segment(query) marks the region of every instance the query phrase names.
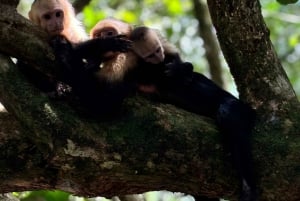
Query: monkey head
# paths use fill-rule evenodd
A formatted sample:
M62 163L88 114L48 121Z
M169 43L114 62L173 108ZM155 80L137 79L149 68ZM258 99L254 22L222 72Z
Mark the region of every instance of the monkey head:
M128 38L132 30L132 26L120 20L112 18L107 18L103 20L102 20L95 25L90 32L90 37L93 38L101 38L119 35L124 35Z
M64 10L64 4L62 0L35 0L28 15L29 15L30 20L34 22L51 35L58 35L62 33L64 29L64 19L65 15Z
M129 24L120 20L113 18L107 18L103 20L102 20L95 25L91 30L90 32L90 36L92 39L97 38L102 38L120 35L125 35L123 36L129 38L129 36L132 30L132 26ZM120 53L116 52L109 52L105 54L104 57L108 59L112 58L118 55Z
M155 30L145 27L141 26L143 27L138 27L133 30L130 38L133 42L132 47L134 52L139 56L145 61L149 63L157 64L163 62L165 58L165 55L163 45L161 40L158 34Z

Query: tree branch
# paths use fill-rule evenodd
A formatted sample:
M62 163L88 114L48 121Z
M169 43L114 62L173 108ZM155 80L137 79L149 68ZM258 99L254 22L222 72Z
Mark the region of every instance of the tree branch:
M109 196L119 194L138 193L146 191L166 188L170 190L178 191L178 184L185 185L184 192L195 194L209 188L214 189L216 184L224 187L209 192L212 196L231 189L221 180L216 183L210 181L211 177L220 178L220 173L225 171L225 167L217 164L224 160L220 138L210 120L201 118L167 105L151 104L143 99L137 98L127 100L124 107L131 110L123 111L121 116L109 121L103 121L83 118L65 103L50 100L27 83L23 76L8 58L1 56L0 83L0 94L1 100L10 112L15 115L27 130L18 141L15 135L11 140L1 143L1 157L3 162L1 167L2 183L0 187L1 192L16 190L22 190L46 188L53 188L65 190L80 194L92 196L98 195ZM197 185L199 178L203 178L207 184L204 188ZM216 172L205 176L210 167L215 167ZM227 175L225 180L232 180L236 177L231 178ZM178 181L178 175L185 176ZM16 144L21 144L15 151ZM3 133L1 138L8 137ZM180 164L179 169L174 163ZM207 155L209 149L212 153ZM195 168L198 172L192 172ZM13 84L10 80L14 80ZM212 156L214 160L210 160Z
M0 193L8 192L41 189L58 189L86 196L108 196L138 193L153 190L168 190L213 197L223 197L235 200L238 193L236 177L226 150L222 145L222 136L217 131L213 121L179 109L169 105L150 102L140 97L129 98L125 101L119 116L109 120L99 120L86 117L79 113L67 101L51 100L44 94L29 84L9 57L0 54L0 100L11 114L19 121L20 125L16 123L11 128L0 126ZM263 125L267 122L258 122L254 138L254 153L258 182L263 190L262 200L271 200L294 201L299 200L299 139L298 115L299 107L295 107L279 121ZM8 55L23 59L34 66L49 74L54 73L55 65L52 50L48 47L45 35L30 23L17 15L13 9L5 9L4 5L0 4L0 51ZM11 116L0 115L0 123L8 126L8 121Z
M217 194L230 194L237 189L229 187L226 183L234 183L235 177L224 176L225 181L220 180L216 183L212 182L211 177L218 178L226 166L216 165L224 160L220 138L211 120L205 119L205 121L199 116L182 111L168 105L152 104L141 98L128 99L124 104L124 110L121 116L111 121L101 121L82 117L65 102L52 101L46 96L29 84L8 57L0 55L0 100L10 113L14 115L21 123L24 128L20 133L21 139L14 138L1 143L0 147L2 162L0 173L1 179L0 192L22 191L31 189L61 189L88 196L98 195L107 196L143 192L151 190L167 189L176 191L180 189L186 193L197 194L202 193L217 196ZM44 72L53 73L54 66L51 49L47 45L44 33L37 29L30 23L19 16L11 14L12 10L5 9L10 15L3 14L4 18L0 18L1 33L0 51L26 61ZM218 170L207 177L205 175L210 168L216 166ZM198 185L198 177L203 178L207 186ZM1 132L3 138L7 137L8 132ZM178 180L178 175L185 175L184 179ZM173 163L182 164L179 169ZM211 150L213 154L207 155L207 150ZM16 43L9 43L5 41L16 41ZM22 45L17 41L25 41ZM212 161L208 159L212 157L216 159ZM201 133L206 134L201 138ZM193 168L199 171L193 172ZM40 54L45 51L49 53ZM174 184L174 179L178 181Z

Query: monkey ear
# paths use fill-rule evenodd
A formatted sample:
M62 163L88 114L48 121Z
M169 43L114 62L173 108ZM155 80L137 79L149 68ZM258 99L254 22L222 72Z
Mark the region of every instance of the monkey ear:
M32 22L33 20L33 16L32 11L31 9L28 13L29 18Z
M40 25L40 19L37 14L36 11L32 10L31 9L28 13L28 16L31 21L35 24Z

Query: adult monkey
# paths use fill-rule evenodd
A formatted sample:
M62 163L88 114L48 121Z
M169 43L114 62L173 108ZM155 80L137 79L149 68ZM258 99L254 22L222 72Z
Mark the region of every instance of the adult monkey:
M137 66L137 56L131 50L126 52L108 52L104 55L104 59L102 59L100 67L102 69L97 71L97 77L101 80L106 80L111 83L123 82L126 76L131 70ZM116 36L121 35L128 39L133 28L131 25L123 21L113 18L107 18L100 21L91 29L90 34L91 39L102 38L107 38ZM91 63L91 68L99 67Z
M62 35L68 39L73 45L85 40L88 38L80 21L76 19L74 9L71 4L68 0L35 0L32 4L30 10L28 14L29 18L32 22L40 27L48 33L49 37L53 37L58 35ZM19 68L25 75L33 84L44 92L48 93L51 97L64 96L65 94L70 92L70 87L66 85L61 82L57 82L55 78L45 75L39 71L28 65L23 61L18 61Z
M130 39L133 41L133 50L141 57L143 61L137 68L137 75L138 83L147 84L152 86L153 91L146 92L158 94L169 102L195 113L213 118L215 120L221 131L232 155L234 165L237 170L240 180L241 192L239 201L253 201L257 200L257 191L253 173L253 169L251 151L251 134L255 120L255 112L252 108L218 86L202 74L193 72L193 66L189 63L181 60L177 51L153 29L146 27L137 27L132 31Z
M102 116L106 116L112 113L117 112L123 100L132 88L124 80L130 68L136 65L136 55L132 52L128 51L130 47L131 42L126 39L131 30L131 26L121 21L110 18L99 22L91 31L91 40L84 41L72 46L71 42L60 37L56 37L51 43L65 73L65 80L73 88L75 93L91 114Z

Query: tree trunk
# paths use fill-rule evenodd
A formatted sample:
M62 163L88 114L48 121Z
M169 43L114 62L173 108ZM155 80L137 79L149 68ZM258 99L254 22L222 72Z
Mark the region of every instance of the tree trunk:
M299 150L299 144L300 140L299 131L299 103L290 83L277 56L273 46L269 38L269 31L264 21L261 11L261 6L258 0L238 0L234 1L228 0L209 0L208 4L213 23L216 29L221 48L227 61L238 88L241 98L251 103L257 110L259 117L256 128L258 128L253 145L256 152L256 166L259 167L258 174L262 189L262 200L296 200L300 198L300 179L299 169L300 157L293 157ZM290 169L294 169L298 173L290 175ZM278 187L276 191L269 193L274 186ZM285 187L294 182L295 186L289 186L292 190ZM291 162L294 163L293 167L286 165ZM283 168L287 168L286 172Z
M46 35L16 13L14 9L0 3L0 52L10 56L0 55L0 100L10 113L0 113L0 193L39 189L58 189L86 196L110 196L140 193L152 190L163 190L178 191L195 195L203 195L211 197L221 197L236 200L238 192L237 180L227 151L222 145L222 136L218 132L212 120L185 111L166 104L154 103L137 96L126 100L119 115L114 118L106 120L95 119L84 116L72 107L72 102L56 100L51 100L27 82L9 56L20 58L44 73L52 74L56 73L53 53L47 44ZM262 74L253 74L263 70L263 66L251 64L251 69L247 70L248 64L237 69L237 59L243 59L248 49L240 49L239 45L232 47L233 54L227 51L226 58L234 64L235 77L239 75L248 79L236 79L244 97L259 108L263 108L262 104L258 104L262 99L261 90L255 84L263 83L270 96L263 98L267 103L286 103L284 110L275 107L267 109L275 114L274 119L262 118L266 110L260 110L260 120L256 126L253 146L258 182L262 190L262 200L271 200L294 201L299 200L299 149L300 145L299 132L299 106L295 99L293 91L285 78L285 74L275 76L284 79L279 83L287 83L281 86L275 81L262 82L270 76ZM223 1L210 2L210 8L227 9L227 5L221 6ZM268 56L276 60L272 46L268 45ZM272 63L276 73L282 73L277 62ZM286 96L275 93L270 84L277 87L276 92L282 91ZM258 43L268 44L268 38L264 37ZM259 4L255 4L254 11L258 11ZM241 57L232 57L239 51ZM269 67L270 63L262 62L265 67ZM260 57L253 57L259 59L271 59Z
M298 101L284 70L283 69L272 44L269 38L269 31L265 24L261 11L261 7L258 0L238 0L234 1L228 0L209 0L208 3L213 23L216 29L218 38L223 52L236 83L241 98L250 102L257 108L265 109L263 110L268 113L274 112L274 107L281 107L290 102L294 103Z

